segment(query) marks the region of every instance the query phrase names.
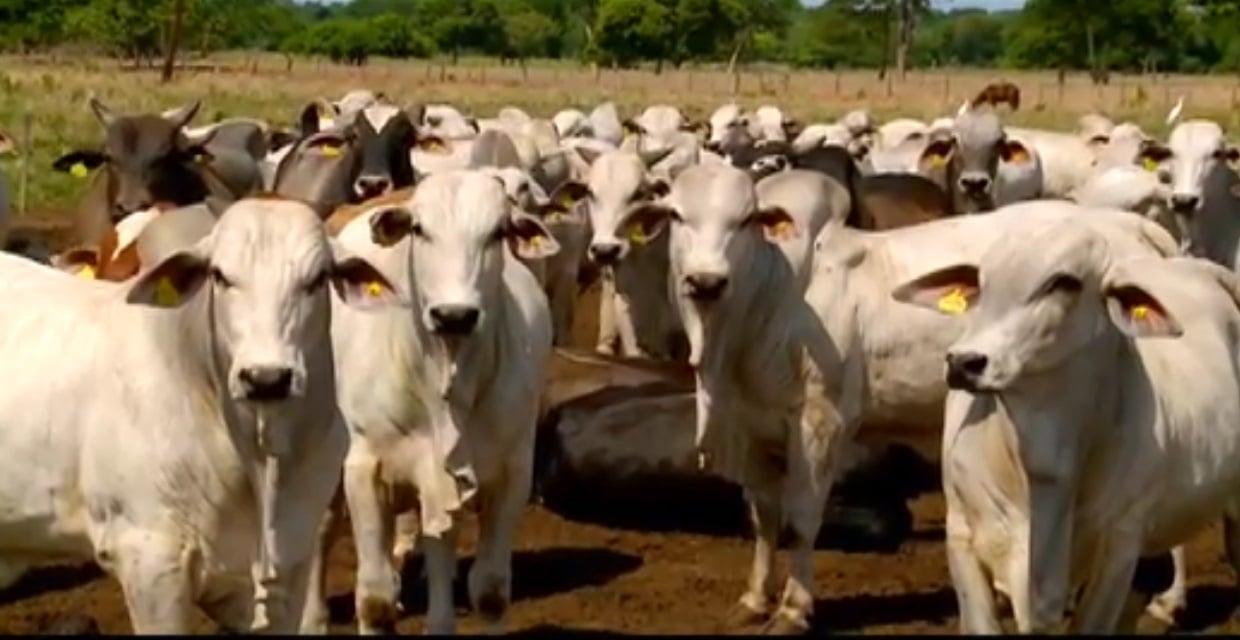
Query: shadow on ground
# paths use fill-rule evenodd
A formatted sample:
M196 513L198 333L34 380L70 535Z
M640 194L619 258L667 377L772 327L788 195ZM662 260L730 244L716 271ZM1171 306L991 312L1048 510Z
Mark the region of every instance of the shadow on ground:
M604 585L619 577L636 570L642 565L642 560L637 556L601 548L565 548L514 551L512 562L513 588L512 599L514 603L542 598L587 587ZM402 574L401 602L405 617L424 615L427 605L426 583L422 573L422 562L419 556L406 565ZM353 622L355 613L354 592L350 592L330 597L328 604L332 623L347 624ZM473 562L473 557L459 559L454 584L454 601L462 612L468 608L467 576Z

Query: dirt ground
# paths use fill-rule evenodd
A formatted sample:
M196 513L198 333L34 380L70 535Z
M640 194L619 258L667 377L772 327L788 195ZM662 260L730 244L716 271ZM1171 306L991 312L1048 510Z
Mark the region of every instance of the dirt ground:
M514 602L507 621L511 632L597 634L722 633L721 617L743 588L752 546L744 539L616 530L571 522L533 505L522 517L514 560ZM913 505L917 523L912 537L895 554L817 552L815 561L817 585L816 633L956 633L955 599L946 570L942 541L943 503L936 493L919 498ZM130 629L118 584L92 567L53 567L37 570L0 596L0 634L38 633L69 612L93 617L103 634L128 633ZM1231 572L1224 562L1219 527L1213 527L1190 546L1190 607L1183 630L1217 633L1240 633L1240 626L1230 619L1236 603ZM352 591L354 558L351 540L342 539L333 552L328 582L333 632L354 632ZM407 568L403 600L407 617L398 625L401 633L421 633L425 608L425 592L416 560ZM472 551L473 521L464 526L456 596L462 632L481 630L467 609L463 583ZM202 617L195 631L210 633L215 627ZM1146 619L1142 630L1157 632L1166 630Z
M597 634L716 633L738 630L723 629L722 618L743 589L753 547L745 538L615 529L569 521L539 506L530 505L520 523L513 565L513 603L506 623L512 632ZM895 553L848 553L820 550L815 557L817 603L813 631L843 633L956 633L956 603L945 563L942 496L934 492L913 500L914 532ZM89 565L38 568L0 595L0 634L46 633L68 614L90 617L104 634L130 633L123 597L116 582ZM1232 573L1224 558L1220 527L1214 525L1189 545L1190 607L1180 630L1216 633L1240 633L1240 625L1231 619L1237 604ZM333 632L354 632L353 608L354 556L351 539L345 537L334 547L328 575ZM425 608L425 589L416 560L406 567L403 598L406 614L399 627L401 633L421 633ZM481 630L467 609L464 582L474 542L474 522L467 516L462 532L456 597L462 632ZM43 217L27 217L16 235L41 239L61 249L64 227ZM212 633L215 626L201 616L194 631ZM1143 632L1169 631L1151 620L1144 620Z

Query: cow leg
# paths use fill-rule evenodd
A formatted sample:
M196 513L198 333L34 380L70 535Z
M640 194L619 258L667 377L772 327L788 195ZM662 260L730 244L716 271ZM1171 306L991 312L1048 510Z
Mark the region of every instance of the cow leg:
M965 635L999 635L1003 632L999 621L995 596L990 578L976 554L971 543L972 535L963 515L964 511L957 494L953 488L950 479L944 477L946 512L945 526L946 536L946 550L949 572L957 598L960 615L960 634Z
M527 464L518 463L509 465L500 482L489 483L480 491L479 538L475 560L468 576L468 588L472 606L488 625L491 632L498 632L511 598L511 564L513 540L520 514L530 495L532 473Z
M614 319L619 339L622 355L626 357L645 357L646 355L639 345L633 320L633 311L628 301L624 296L617 294L614 298Z
M104 561L114 567L116 577L121 584L134 634L141 635L177 635L190 633L190 617L193 606L193 587L190 577L195 574L197 554L185 548L176 537L153 531L129 531L122 535L112 557Z
M1187 586L1185 548L1181 545L1174 548L1171 552L1174 564L1174 577L1171 587L1154 597L1149 603L1146 610L1151 616L1169 625L1175 625L1177 615L1187 607Z
M600 286L598 324L598 337L596 347L598 353L606 355L615 355L619 338L616 315L617 311L614 278L608 270L603 273L599 282Z
M555 346L566 347L571 346L572 331L574 316L574 306L577 287L576 278L576 273L561 267L554 275L549 297L549 302L553 320L553 342Z
M329 557L335 543L343 532L345 503L343 486L339 486L333 498L332 502L321 521L308 581L306 600L299 633L303 635L324 635L328 633L329 613L326 603L326 568L329 563Z
M394 517L386 488L381 485L379 458L370 449L363 439L355 439L351 444L344 466L344 484L357 555L356 608L360 634L394 633L398 614L398 599L400 591L400 577L391 562Z
M746 592L740 597L735 610L730 617L729 624L736 627L741 627L759 623L767 619L778 586L773 570L783 516L779 496L768 490L745 490L755 537L754 554Z
M417 541L420 531L419 512L415 509L410 509L398 514L395 521L395 540L392 552L394 563L398 570L402 570L410 556L414 554L417 548Z
M453 595L453 584L456 566L455 541L455 530L445 532L439 537L421 536L421 544L425 561L427 580L427 596L426 633L430 635L449 635L455 633L456 625Z
M775 635L798 635L808 632L814 607L813 553L833 479L826 447L820 446L817 430L798 425L788 440L786 474L782 481L782 502L791 536L790 549L790 568L778 609L764 632Z
M1103 544L1093 572L1086 584L1081 598L1072 617L1070 634L1112 634L1117 631L1126 608L1130 608L1135 574L1138 565L1140 548L1139 540L1125 540L1112 537L1109 544ZM1050 629L1037 629L1046 632Z

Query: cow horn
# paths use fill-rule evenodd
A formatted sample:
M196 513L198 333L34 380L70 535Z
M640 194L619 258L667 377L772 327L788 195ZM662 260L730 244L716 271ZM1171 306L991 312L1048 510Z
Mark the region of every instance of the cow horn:
M164 112L163 117L178 129L182 128L191 121L198 111L201 105L201 101L195 101L182 107Z
M116 118L113 112L96 97L91 97L89 103L92 110L99 121L105 128L110 127Z

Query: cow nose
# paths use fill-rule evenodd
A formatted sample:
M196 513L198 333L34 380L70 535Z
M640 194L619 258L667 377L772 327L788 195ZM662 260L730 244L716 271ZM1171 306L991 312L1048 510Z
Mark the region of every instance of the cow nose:
M429 313L433 330L437 333L445 335L466 335L472 332L476 326L480 316L480 311L477 307L462 305L438 305L430 308Z
M354 186L357 193L363 198L369 198L384 194L389 190L391 183L387 177L381 176L361 176L356 179Z
M949 352L946 357L948 370L947 377L948 388L969 391L976 391L981 377L988 365L988 357L983 354L972 352L953 353Z
M619 259L621 248L619 244L607 243L597 243L589 245L589 253L591 260L601 265L614 265Z
M704 273L700 274L691 274L685 277L685 281L688 286L688 293L690 297L697 300L708 301L717 300L722 294L728 283L728 277L724 275Z
M287 399L291 393L293 373L289 367L267 366L255 366L241 369L239 373L239 380L243 389L244 397L249 400L262 401L275 401Z
M962 176L959 180L960 187L967 193L983 193L989 190L991 181L989 177L984 176Z
M1189 213L1197 209L1200 202L1200 197L1189 194L1173 194L1170 199L1171 208L1177 213Z

